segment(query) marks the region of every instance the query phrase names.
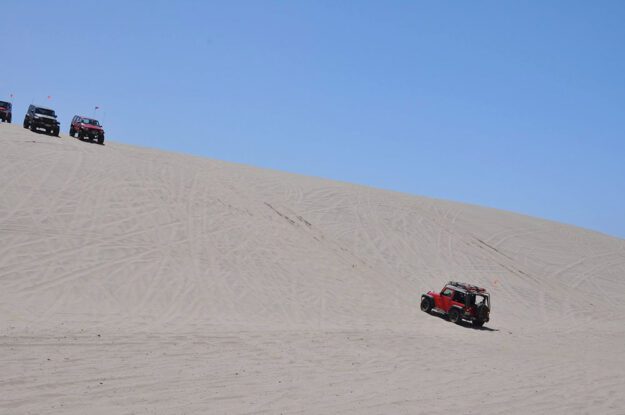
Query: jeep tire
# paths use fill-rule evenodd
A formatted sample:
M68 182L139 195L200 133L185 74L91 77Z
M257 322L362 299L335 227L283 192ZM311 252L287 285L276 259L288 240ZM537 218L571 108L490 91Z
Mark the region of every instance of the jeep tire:
M12 115L9 115L5 121L8 123L11 123L12 121Z
M451 308L448 313L449 319L452 323L459 324L461 320L461 318L459 310L456 308Z
M52 134L57 137L59 136L60 131L59 127L54 127L56 128L51 129Z
M26 118L25 117L23 124L23 128L25 128L25 129L29 127L28 123L28 119Z
M97 140L97 141L99 145L103 145L104 143L104 139L103 137L99 137Z
M31 131L34 132L36 132L37 129L34 123L32 121L29 126Z
M430 313L432 308L432 304L430 298L426 297L423 297L421 303L420 307L423 312Z
M484 322L485 321L479 320L474 320L473 322L473 326L477 328L481 328L483 326Z

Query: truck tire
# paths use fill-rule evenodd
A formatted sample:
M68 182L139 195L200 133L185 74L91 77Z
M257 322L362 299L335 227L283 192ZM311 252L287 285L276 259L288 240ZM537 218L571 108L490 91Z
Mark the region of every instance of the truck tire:
M30 122L32 123L29 123L30 130L33 132L36 132L37 129L34 123Z
M104 139L103 137L99 137L97 140L98 144L103 145L104 143Z
M461 318L459 310L456 308L451 308L448 313L449 319L452 323L459 324L461 320Z
M421 305L420 307L423 312L430 313L432 308L432 304L430 298L426 297L423 297L421 301Z
M58 137L60 132L60 131L59 127L57 127L51 130L54 136Z
M23 128L27 128L29 127L27 118L25 118L23 124Z
M72 137L76 136L75 135L75 133L72 127L70 127L69 134Z
M483 326L484 322L480 320L474 320L473 322L473 326L477 328L481 328Z
M11 123L12 121L12 115L9 115L7 119L6 118L6 122Z

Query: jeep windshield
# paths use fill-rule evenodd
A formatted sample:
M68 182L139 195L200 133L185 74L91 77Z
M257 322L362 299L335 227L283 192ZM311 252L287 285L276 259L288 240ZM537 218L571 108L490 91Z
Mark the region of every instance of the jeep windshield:
M35 113L38 114L47 116L56 117L55 113L53 110L42 108L37 108L36 110L35 108Z
M83 118L80 123L92 125L95 126L100 126L99 122L96 120Z

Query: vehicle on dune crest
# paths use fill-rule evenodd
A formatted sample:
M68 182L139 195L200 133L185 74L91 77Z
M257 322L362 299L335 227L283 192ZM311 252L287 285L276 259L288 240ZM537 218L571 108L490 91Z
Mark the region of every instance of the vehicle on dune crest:
M88 139L92 141L96 141L100 144L104 144L104 129L97 120L77 115L72 118L69 131L69 135L73 137L77 134L79 139L82 140Z
M491 308L490 295L485 289L470 284L451 281L449 281L440 292L429 291L421 296L421 310L427 313L435 312L439 314L448 316L451 322L458 324L465 320L469 321L476 327L481 327L490 320L490 312Z
M30 128L30 130L34 132L39 129L43 129L49 134L56 136L58 136L60 131L60 124L57 119L57 116L54 110L47 108L34 105L31 104L29 107L24 119L23 126L25 128Z
M0 121L5 122L11 123L12 117L12 105L10 102L4 101L0 101Z

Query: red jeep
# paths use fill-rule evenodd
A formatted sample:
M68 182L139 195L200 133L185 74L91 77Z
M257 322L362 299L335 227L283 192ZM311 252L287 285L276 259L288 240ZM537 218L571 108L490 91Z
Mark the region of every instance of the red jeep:
M11 123L12 119L12 105L10 102L4 101L0 101L0 121L5 122Z
M69 131L69 135L73 137L77 134L80 140L88 139L91 140L97 140L98 144L103 144L104 140L104 130L97 120L77 115L72 118Z
M459 323L463 320L468 320L476 327L481 327L484 323L489 321L490 307L490 294L483 288L468 284L450 281L443 288L440 293L431 291L421 296L421 310L428 313L435 312L448 316L450 321L454 323Z

